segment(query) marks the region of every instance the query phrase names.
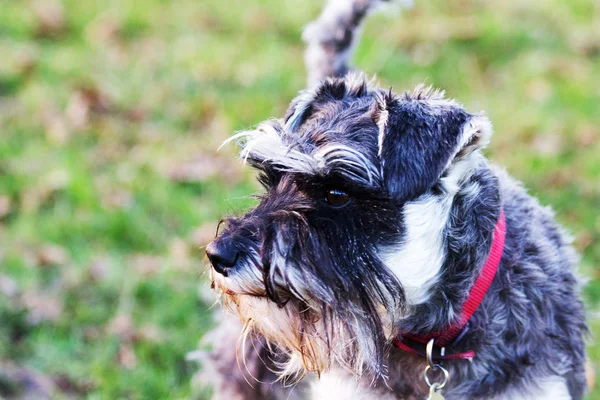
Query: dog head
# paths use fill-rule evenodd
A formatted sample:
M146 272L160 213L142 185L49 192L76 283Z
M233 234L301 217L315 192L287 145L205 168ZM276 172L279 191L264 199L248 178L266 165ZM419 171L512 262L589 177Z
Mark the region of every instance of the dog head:
M335 364L350 367L357 373L384 374L384 357L390 338L397 334L397 321L407 316L414 307L428 301L440 278L446 253L445 232L453 200L473 172L485 162L478 150L488 142L491 132L489 121L483 116L470 114L454 101L445 99L442 93L425 87L400 95L370 87L362 76L350 75L345 78L329 78L315 88L303 92L292 102L285 118L261 123L255 131L239 133L232 138L242 145L241 158L259 171L259 180L266 190L257 207L241 218L228 218L225 230L207 247L213 285L226 303L237 311L249 330L255 330L290 353L284 374L294 370L323 371Z

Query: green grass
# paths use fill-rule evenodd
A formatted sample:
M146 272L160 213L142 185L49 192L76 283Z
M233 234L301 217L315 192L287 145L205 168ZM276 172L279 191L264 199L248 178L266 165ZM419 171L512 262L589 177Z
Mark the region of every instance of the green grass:
M123 398L202 398L191 382L197 366L184 360L186 352L194 349L211 325L209 296L204 296L202 244L209 240L220 217L245 210L252 204L245 196L258 190L251 173L234 164L234 148L215 153L219 144L233 132L282 113L305 80L300 37L302 26L317 15L321 1L200 1L196 0L31 1L0 0L0 325L0 388L8 390L13 369L24 368L52 381L56 397ZM555 209L558 217L575 236L575 244L582 255L581 274L589 280L584 292L593 333L600 334L600 140L600 8L591 1L462 1L422 0L401 16L377 16L370 20L355 58L357 65L399 91L424 82L440 87L473 111L486 110L497 131L487 154L528 186L530 192ZM600 364L600 347L591 335L589 352L593 363ZM600 387L587 398L600 400Z

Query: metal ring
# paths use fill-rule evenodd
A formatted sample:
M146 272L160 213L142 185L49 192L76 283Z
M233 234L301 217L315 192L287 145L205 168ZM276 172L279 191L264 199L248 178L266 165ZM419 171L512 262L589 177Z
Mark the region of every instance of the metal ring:
M447 370L440 365L436 363L433 367L427 366L424 373L425 380L428 386L431 387L433 386L428 376L428 371L430 370L434 370L439 369L443 372L444 378L442 382L440 383L433 383L436 384L438 389L442 389L446 384L448 380L449 374Z
M426 347L426 357L428 365L429 368L435 369L436 364L433 363L432 355L433 353L433 348L435 339L431 338L427 344Z

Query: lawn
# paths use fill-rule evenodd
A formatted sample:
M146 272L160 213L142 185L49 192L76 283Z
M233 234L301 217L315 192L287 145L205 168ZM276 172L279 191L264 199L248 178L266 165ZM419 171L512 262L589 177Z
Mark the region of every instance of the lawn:
M211 327L213 297L205 282L203 246L214 236L217 221L226 214L242 212L254 203L246 196L259 190L251 173L236 163L234 146L215 151L231 133L284 113L287 104L304 85L302 26L318 14L322 1L114 0L0 0L0 397L19 397L18 378L25 376L41 391L51 391L56 398L129 399L204 398L193 378L198 366L184 357L197 347L204 333ZM600 335L600 4L591 0L491 0L417 0L411 10L371 18L356 54L355 64L398 92L424 82L443 88L473 111L486 110L497 132L486 154L520 180L542 203L553 207L559 220L572 232L582 260L579 274L587 280L584 294L593 334ZM590 336L588 354L600 372L600 345ZM600 399L599 385L587 398Z

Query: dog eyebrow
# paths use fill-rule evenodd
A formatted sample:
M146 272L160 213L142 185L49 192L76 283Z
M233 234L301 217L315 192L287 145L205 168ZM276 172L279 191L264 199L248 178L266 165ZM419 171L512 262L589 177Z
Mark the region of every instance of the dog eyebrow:
M313 156L319 160L323 160L329 173L334 172L352 181L368 187L378 186L381 182L381 174L378 167L374 165L371 161L358 151L344 144L328 144L317 150Z
M255 168L265 170L269 169L278 171L321 176L325 176L334 172L351 181L367 187L377 187L381 185L382 177L380 168L359 151L347 144L336 142L325 144L310 152L305 152L304 148L315 149L314 145L308 145L303 146L301 141L297 141L292 135L287 135L284 128L276 121L269 121L259 125L256 130L241 132L228 139L224 144L234 140L238 141L241 147L240 158Z
M377 167L362 154L348 146L340 144L329 144L318 149L312 154L301 153L306 157L289 157L289 150L279 157L267 158L260 158L261 153L249 152L247 159L251 166L273 173L286 172L323 177L336 175L351 183L366 187L377 187L381 182L381 175Z

